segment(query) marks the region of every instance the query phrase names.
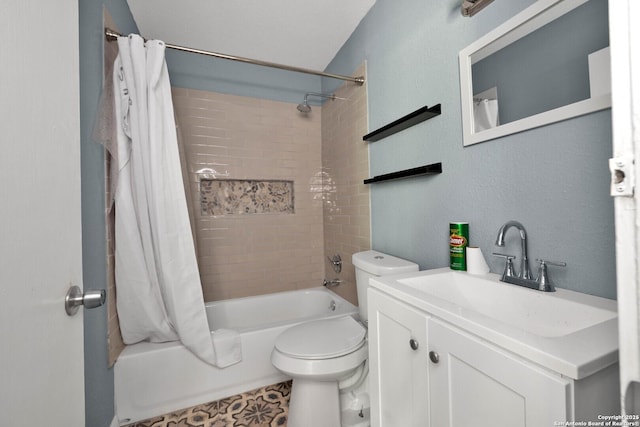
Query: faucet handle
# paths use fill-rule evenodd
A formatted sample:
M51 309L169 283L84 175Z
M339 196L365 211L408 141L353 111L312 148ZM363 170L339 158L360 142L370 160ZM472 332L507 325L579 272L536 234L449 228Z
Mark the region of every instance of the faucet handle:
M547 265L566 267L566 263L564 262L553 261L541 259L537 259L538 263L539 261L538 275L536 280L538 284L538 289L542 291L551 292L555 291L555 287L548 276Z
M501 257L506 259L505 268L501 279L503 282L506 277L517 277L517 276L514 271L513 260L516 256L512 255L497 253L493 253L492 255L497 257Z
M542 259L537 259L535 260L541 264L558 266L565 267L567 266L566 262L554 261Z
M342 268L342 260L340 254L336 254L331 257L327 256L327 258L331 265L335 273L340 273Z

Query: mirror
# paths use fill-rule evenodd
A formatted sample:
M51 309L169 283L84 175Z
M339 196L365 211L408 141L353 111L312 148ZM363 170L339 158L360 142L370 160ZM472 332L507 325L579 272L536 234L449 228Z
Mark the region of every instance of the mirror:
M466 146L611 107L610 72L608 25L608 0L540 0L461 51L459 55L463 128L463 145Z

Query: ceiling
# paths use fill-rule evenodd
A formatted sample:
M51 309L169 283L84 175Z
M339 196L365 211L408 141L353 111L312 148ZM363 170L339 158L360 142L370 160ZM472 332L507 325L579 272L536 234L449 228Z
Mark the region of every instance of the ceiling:
M167 43L232 55L323 71L346 41L376 0L128 0L129 6L142 37L163 40Z

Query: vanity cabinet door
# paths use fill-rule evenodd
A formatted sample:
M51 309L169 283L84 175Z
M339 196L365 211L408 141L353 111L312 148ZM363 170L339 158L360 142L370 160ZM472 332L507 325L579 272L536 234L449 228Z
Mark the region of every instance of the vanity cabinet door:
M553 426L555 422L568 420L571 408L570 399L571 385L569 381L526 362L509 353L436 319L430 319L428 324L430 361L429 371L431 407L430 419L432 426L468 427L482 427Z
M368 290L368 300L371 410L372 427L425 427L429 425L428 416L428 374L427 315L373 289Z

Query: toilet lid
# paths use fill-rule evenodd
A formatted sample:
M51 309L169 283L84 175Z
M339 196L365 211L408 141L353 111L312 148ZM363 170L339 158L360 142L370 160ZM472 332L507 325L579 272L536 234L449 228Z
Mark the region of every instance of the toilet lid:
M366 336L366 329L349 315L333 319L326 319L299 324L288 329L279 335L274 345L278 351L293 357L307 359L321 359L337 357L350 353L360 347Z

